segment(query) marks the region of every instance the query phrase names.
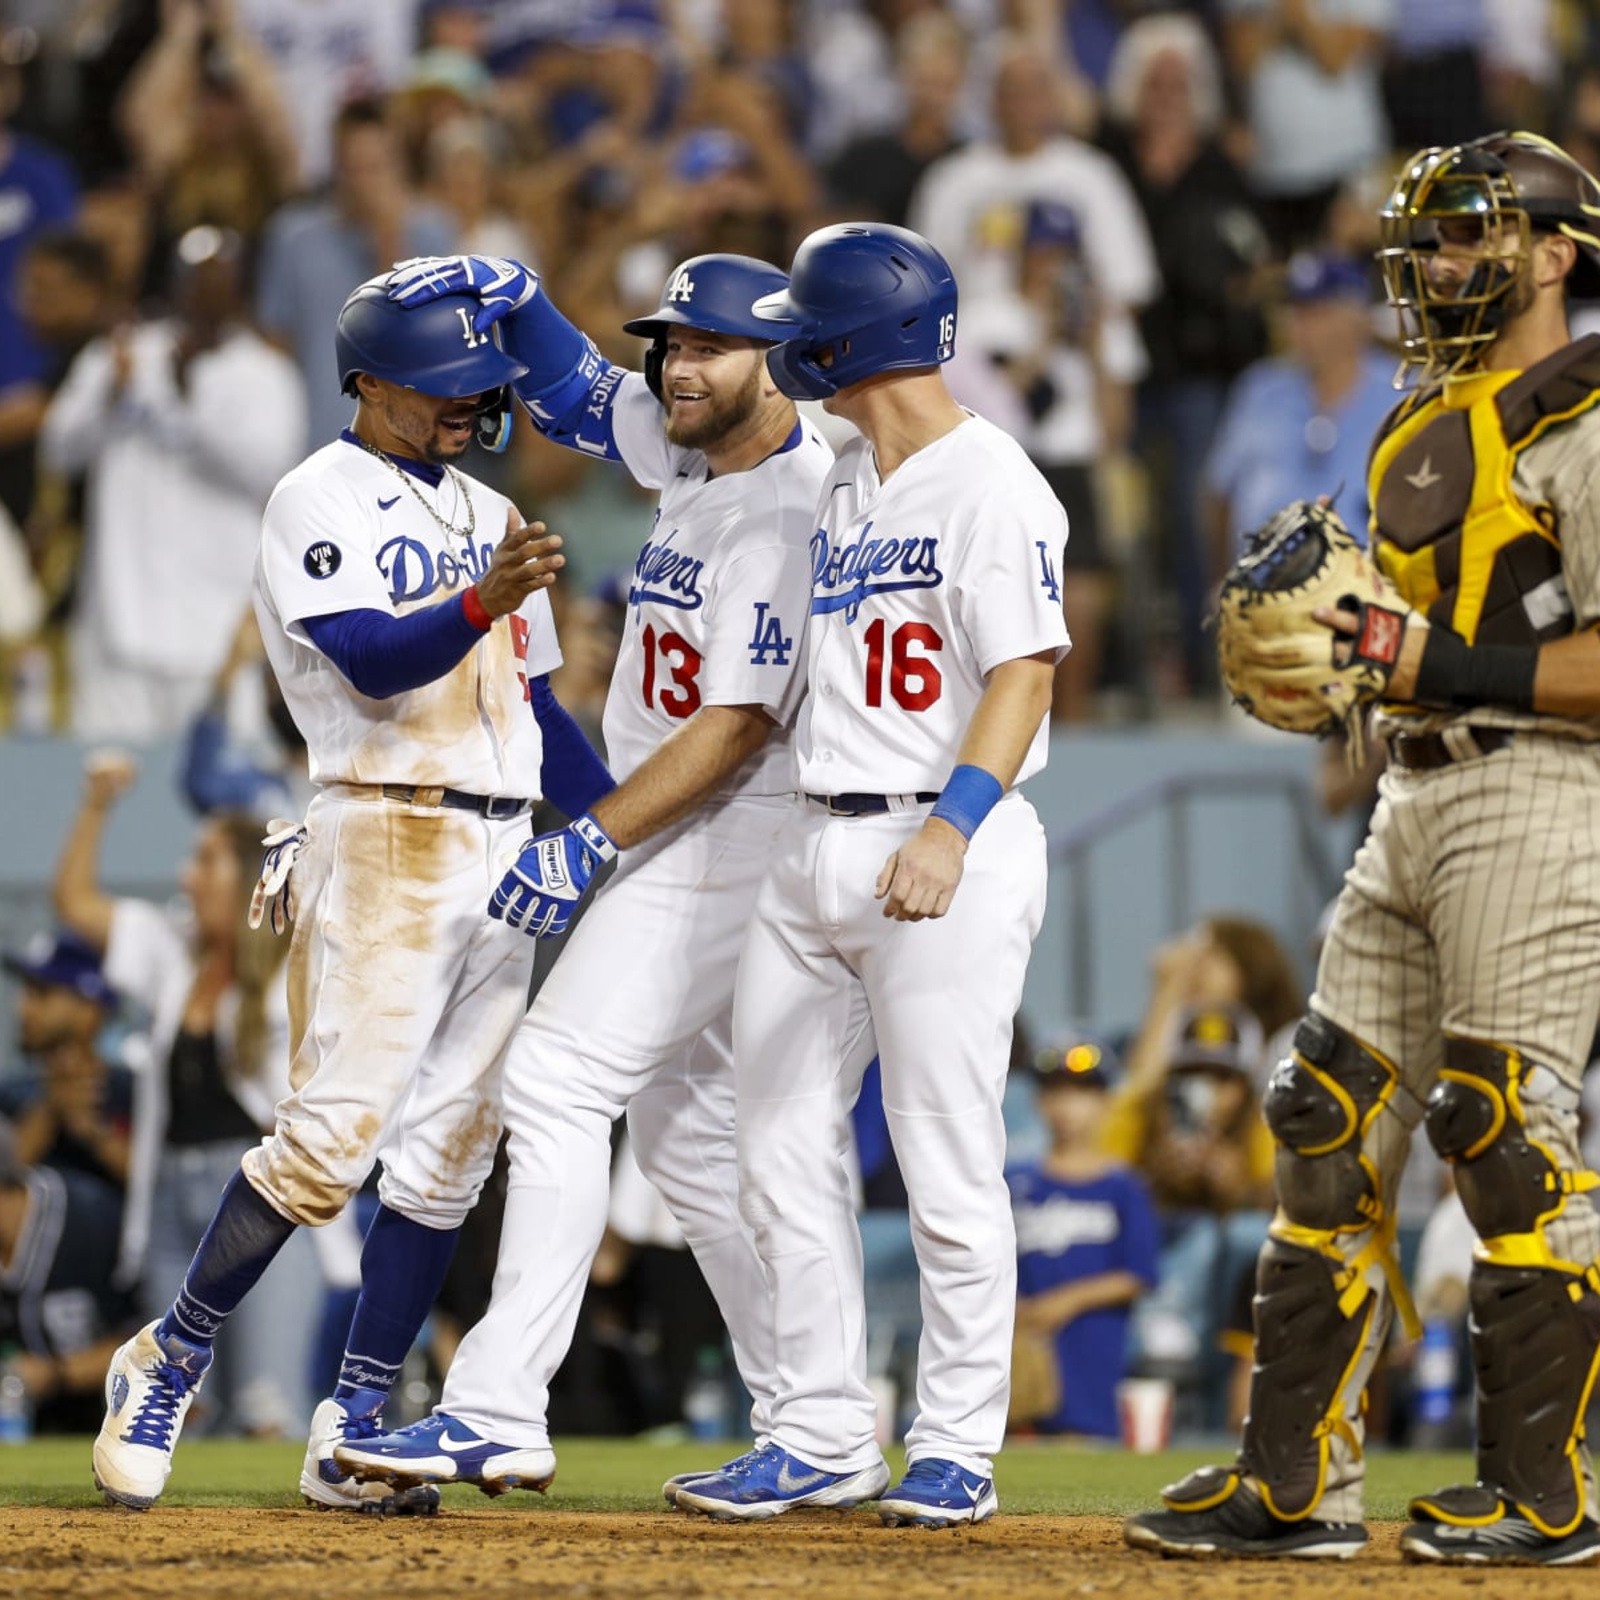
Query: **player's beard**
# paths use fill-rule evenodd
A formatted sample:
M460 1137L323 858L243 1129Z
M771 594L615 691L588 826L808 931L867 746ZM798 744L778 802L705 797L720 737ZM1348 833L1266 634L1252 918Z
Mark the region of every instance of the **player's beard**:
M682 448L701 449L730 435L750 421L755 415L761 400L761 382L765 367L764 356L752 369L746 382L735 392L720 400L713 392L686 417L681 417L676 402L668 409L664 429L668 442Z

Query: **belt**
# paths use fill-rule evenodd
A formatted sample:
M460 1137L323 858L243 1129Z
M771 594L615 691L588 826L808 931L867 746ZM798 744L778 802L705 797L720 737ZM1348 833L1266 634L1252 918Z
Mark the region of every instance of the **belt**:
M1435 770L1460 761L1480 758L1510 746L1516 737L1514 730L1456 724L1438 731L1418 734L1398 733L1389 740L1389 756L1395 765L1408 771Z
M383 798L426 807L439 806L470 811L489 820L501 820L514 817L530 809L532 803L529 799L510 796L480 796L448 787L383 784L380 791Z
M934 802L940 798L940 792L918 792L914 794L891 795L858 793L850 793L828 796L807 793L806 799L826 809L830 814L838 816L856 816L882 814L895 810Z

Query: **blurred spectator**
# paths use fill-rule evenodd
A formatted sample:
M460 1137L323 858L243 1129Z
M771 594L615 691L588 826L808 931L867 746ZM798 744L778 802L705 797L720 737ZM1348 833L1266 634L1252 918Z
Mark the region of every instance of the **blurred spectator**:
M909 225L934 243L947 257L961 287L963 313L987 298L1018 290L1027 206L1034 201L1052 201L1072 211L1081 231L1083 258L1107 322L1150 300L1161 286L1149 234L1129 184L1110 157L1061 131L1053 69L1018 41L1005 47L995 81L993 107L997 138L974 142L930 164L912 198Z
M296 439L291 458L333 440L350 419L353 404L342 394L330 330L352 289L404 258L453 251L455 230L448 215L433 204L416 202L409 191L398 144L379 102L366 100L344 106L335 126L333 187L330 197L293 203L279 211L268 225L257 270L257 315L262 329L292 354L304 381L309 427Z
M498 191L496 154L490 125L475 118L459 118L445 122L433 130L426 145L425 190L431 200L454 220L456 250L517 260L536 267L538 263L530 237L506 208Z
M231 229L254 242L271 212L297 189L298 159L293 121L271 60L237 20L232 0L162 0L160 32L130 77L119 104L119 118L134 170L156 202L156 255L161 260L172 242L201 223Z
M342 109L350 100L380 96L400 86L409 68L417 37L418 0L315 0L204 0L208 8L236 10L240 27L258 40L274 64L279 83L285 86L294 107L293 128L298 138L301 181L308 187L320 187L336 165L336 124ZM352 279L341 292L346 294L360 279Z
M41 381L50 366L50 357L24 323L16 300L20 266L26 247L41 230L71 221L79 204L77 181L67 160L58 152L35 139L12 131L8 126L22 94L22 70L0 52L0 398L18 384Z
M1393 29L1382 73L1384 100L1393 146L1403 151L1458 144L1491 132L1496 125L1489 120L1484 84L1484 61L1490 41L1490 23L1485 0L1394 0Z
M895 47L895 67L904 102L903 114L893 126L856 135L828 162L825 173L829 202L838 212L852 219L880 220L904 226L915 188L930 164L965 142L957 121L966 69L966 40L957 22L940 11L916 18L902 30Z
M134 1143L119 1282L141 1273L146 1318L171 1301L222 1188L247 1150L273 1125L275 1104L289 1092L289 1018L283 966L289 943L266 930L246 931L244 919L260 860L260 826L256 819L222 816L203 821L181 878L187 909L182 913L109 893L100 883L99 846L111 811L137 772L127 757L103 755L89 759L81 808L71 822L56 868L53 903L60 921L102 955L107 982L150 1014L149 1065L137 1081ZM269 1268L266 1291L230 1320L220 1350L223 1382L208 1379L206 1402L227 1401L234 1426L254 1434L290 1433L310 1414L305 1393L306 1365L319 1290L312 1246L307 1240Z
M1339 182L1385 155L1389 138L1382 106L1379 64L1392 17L1392 0L1222 0L1223 36L1228 60L1244 101L1252 141L1251 182L1263 206L1274 243L1285 253L1314 243Z
M1289 352L1257 363L1241 375L1231 390L1204 474L1207 515L1213 538L1212 578L1238 553L1244 536L1292 500L1327 495L1358 539L1365 543L1368 525L1367 459L1375 430L1399 399L1394 387L1395 360L1374 345L1368 275L1360 264L1333 256L1301 255L1291 260L1287 275Z
M1112 60L1100 141L1131 182L1152 237L1165 291L1140 309L1139 323L1149 367L1139 388L1137 446L1163 513L1151 520L1164 548L1153 551L1175 596L1184 683L1192 690L1215 682L1215 648L1205 631L1211 576L1200 515L1201 475L1231 379L1266 351L1267 328L1259 306L1258 275L1271 250L1242 176L1222 141L1223 102L1219 62L1202 26L1191 16L1157 15L1130 24Z
M1127 1088L1114 1101L1104 1147L1136 1167L1146 1180L1161 1217L1160 1286L1141 1304L1137 1318L1139 1361L1146 1370L1209 1393L1217 1339L1231 1304L1233 1284L1266 1239L1274 1166L1272 1137L1261 1118L1257 1080L1262 1064L1263 1030L1249 1009L1237 1004L1193 1007L1177 1015L1158 1084L1136 1096Z
M87 473L84 573L72 621L73 727L80 736L148 740L180 733L202 705L248 591L262 505L304 442L304 398L292 365L245 324L242 245L237 235L201 226L179 240L172 269L174 316L122 327L84 348L50 407L40 436L43 459L54 471Z
M1562 46L1580 72L1595 58L1596 15L1592 6L1581 7L1582 21L1575 19L1573 8L1560 5L1559 0L1485 0L1487 40L1481 65L1488 104L1489 128L1523 128L1548 134L1556 122L1555 111L1563 77ZM1591 173L1595 165L1577 157Z
M253 607L245 607L207 701L191 724L187 736L181 782L185 798L200 815L228 810L265 821L277 817L302 817L312 796L305 740L286 705L275 674L267 663ZM260 686L254 716L241 737L235 734L237 692L247 679ZM270 740L271 750L261 749Z
M44 361L35 375L0 390L0 501L18 523L27 527L35 509L37 439L48 404L76 356L93 335L103 330L110 303L109 263L104 248L91 236L75 227L51 226L36 232L20 258L14 288L15 307Z
M437 134L462 124L484 126L493 80L483 63L469 51L442 46L421 51L412 61L403 85L389 100L390 119L399 140L410 177L424 183L428 180L429 148Z
M31 1165L19 1155L11 1125L0 1116L0 1298L0 1351L7 1351L0 1376L21 1378L35 1431L47 1434L90 1432L104 1407L104 1372L113 1352L136 1327L128 1297L113 1286L121 1199L111 1187L81 1172Z
M32 1069L0 1083L0 1110L12 1123L18 1156L24 1166L46 1166L83 1172L111 1186L120 1194L128 1179L134 1089L132 1074L124 1065L108 1063L100 1053L99 1038L119 999L105 979L97 952L74 933L40 933L23 952L0 955L0 966L22 981L18 1008L18 1047Z
M1050 1147L1041 1161L1008 1172L1017 1237L1018 1269L1017 1343L1019 1356L1030 1343L1047 1346L1055 1391L1052 1404L1013 1393L1012 1421L1030 1421L1042 1431L1115 1437L1119 1431L1114 1389L1125 1373L1132 1304L1156 1283L1159 1231L1149 1195L1138 1174L1097 1149L1107 1094L1118 1067L1108 1050L1096 1042L1075 1038L1070 1043L1040 1051L1031 1064L1039 1115L1049 1129Z

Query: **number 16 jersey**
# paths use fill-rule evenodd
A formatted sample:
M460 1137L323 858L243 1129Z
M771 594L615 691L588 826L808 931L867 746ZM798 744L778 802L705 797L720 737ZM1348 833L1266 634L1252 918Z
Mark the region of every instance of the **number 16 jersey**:
M800 789L816 794L934 792L943 789L990 672L1003 662L1051 650L1058 661L1070 647L1058 579L1068 529L1064 511L1038 471L1012 437L980 417L972 416L910 457L883 483L865 438L845 448L825 484L813 536L808 696L800 712L796 736ZM1042 718L1019 771L1018 783L1045 766L1048 722Z

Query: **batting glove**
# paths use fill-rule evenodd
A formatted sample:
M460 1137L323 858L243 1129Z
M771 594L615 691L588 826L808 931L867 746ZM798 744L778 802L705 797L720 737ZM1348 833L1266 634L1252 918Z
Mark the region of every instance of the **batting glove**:
M280 935L294 918L290 894L290 877L296 858L309 838L304 824L285 819L273 819L268 823L269 833L261 840L266 849L259 878L253 890L247 918L249 928L258 929L270 908L270 926L274 935Z
M599 866L617 855L617 847L593 817L586 814L559 831L531 838L523 847L515 864L504 876L490 900L489 915L538 939L563 933Z
M487 331L496 321L525 304L539 292L540 281L536 272L511 259L476 255L413 258L397 264L388 279L388 298L412 309L448 294L474 294L482 304L473 318L473 327L479 334Z

